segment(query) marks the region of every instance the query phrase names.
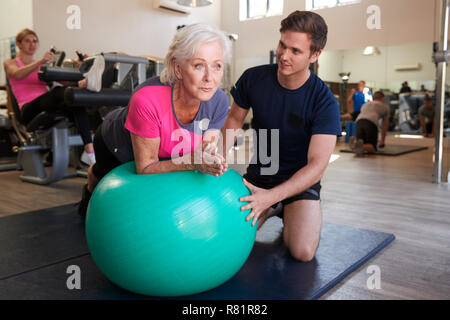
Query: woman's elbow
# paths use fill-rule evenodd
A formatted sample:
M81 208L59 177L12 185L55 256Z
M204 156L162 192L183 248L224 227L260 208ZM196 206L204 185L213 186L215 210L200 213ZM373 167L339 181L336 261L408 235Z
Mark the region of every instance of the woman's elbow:
M19 72L14 72L6 75L10 78L12 78L16 80L21 80L25 78L25 75L23 75Z
M145 174L146 169L147 167L142 165L137 162L139 161L135 161L136 173L139 175Z
M156 173L157 172L153 172L153 169L158 162L158 160L154 161L150 162L152 163L146 164L138 164L140 163L136 162L136 173L140 175Z

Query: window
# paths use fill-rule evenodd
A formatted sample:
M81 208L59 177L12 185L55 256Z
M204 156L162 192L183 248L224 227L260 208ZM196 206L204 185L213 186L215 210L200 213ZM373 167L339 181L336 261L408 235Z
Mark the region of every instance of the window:
M361 0L307 0L306 3L306 10L312 10L316 9L329 8L344 5L353 4L361 2Z
M283 11L283 0L240 0L240 21L255 19L278 15L282 15Z

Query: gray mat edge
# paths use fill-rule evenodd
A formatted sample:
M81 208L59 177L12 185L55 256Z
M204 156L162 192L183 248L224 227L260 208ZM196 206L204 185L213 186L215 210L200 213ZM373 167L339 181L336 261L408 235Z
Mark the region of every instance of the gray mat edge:
M411 150L407 150L397 153L385 153L378 151L374 154L376 155L391 156L397 156L405 154L424 150L429 148L425 146L421 146L423 147L410 147L412 148ZM339 152L348 153L356 153L350 149L340 149ZM365 154L367 154L366 152Z
M310 300L316 300L331 289L345 278L350 274L359 268L372 258L376 256L376 255L396 239L394 234L386 234L390 236L387 238L375 248L365 256L358 261L353 265L348 268L330 282L318 291L316 294L312 295ZM364 228L360 230L365 230ZM370 229L366 231L371 231Z

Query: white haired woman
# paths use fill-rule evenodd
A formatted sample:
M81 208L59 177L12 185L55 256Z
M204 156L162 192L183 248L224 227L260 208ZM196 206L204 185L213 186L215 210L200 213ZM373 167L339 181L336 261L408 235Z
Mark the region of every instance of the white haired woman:
M139 86L133 94L128 107L115 110L109 113L97 131L94 138L94 147L96 154L96 164L90 167L88 173L88 184L84 186L82 199L77 212L84 218L90 197L97 183L110 171L119 165L132 160L136 161L136 173L141 174L152 174L191 170L196 170L216 176L222 175L228 167L222 156L215 154L216 144L229 109L229 102L225 93L219 89L223 74L224 65L230 61L230 42L223 32L206 25L194 24L178 30L171 44L164 63L164 69L160 77L151 78Z

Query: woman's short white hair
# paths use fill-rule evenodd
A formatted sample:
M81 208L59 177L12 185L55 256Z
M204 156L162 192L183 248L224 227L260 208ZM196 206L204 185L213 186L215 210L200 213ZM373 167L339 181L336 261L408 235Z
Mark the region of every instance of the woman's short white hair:
M229 64L231 59L231 42L225 33L208 25L202 24L193 24L180 28L175 35L170 46L164 61L164 68L160 76L160 79L162 83L173 85L176 82L177 78L175 74L175 67L173 63L174 59L178 64L182 64L187 60L191 59L202 44L216 41L221 45L223 53L223 61L225 64Z

